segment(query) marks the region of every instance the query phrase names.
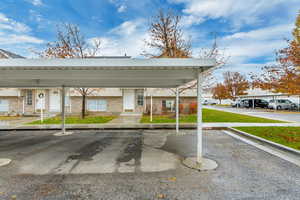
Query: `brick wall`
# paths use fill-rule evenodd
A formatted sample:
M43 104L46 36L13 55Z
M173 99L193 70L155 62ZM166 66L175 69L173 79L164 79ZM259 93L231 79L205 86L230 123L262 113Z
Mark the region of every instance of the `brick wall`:
M104 113L111 113L115 114L120 113L123 111L123 101L122 97L98 97L89 96L87 97L87 101L90 99L102 99L107 101L107 111ZM81 113L82 107L82 97L72 97L70 98L71 102L71 107L72 113L77 113L75 114ZM87 110L89 113L93 113L91 112ZM100 111L99 113L101 113ZM86 103L87 105L87 102Z

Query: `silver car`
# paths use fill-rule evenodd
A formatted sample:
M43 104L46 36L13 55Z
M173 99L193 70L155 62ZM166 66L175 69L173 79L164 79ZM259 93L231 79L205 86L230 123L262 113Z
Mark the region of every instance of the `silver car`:
M269 103L268 107L271 109L283 110L287 110L294 109L295 105L292 101L285 99L277 99L279 100L274 101L276 100L270 100Z

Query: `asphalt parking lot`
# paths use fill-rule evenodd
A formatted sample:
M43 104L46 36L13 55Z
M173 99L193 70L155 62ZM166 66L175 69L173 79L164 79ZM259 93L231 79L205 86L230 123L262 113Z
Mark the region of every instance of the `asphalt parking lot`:
M195 155L196 140L194 131L189 131L184 135L171 134L166 131L87 131L75 131L73 135L61 137L52 136L55 131L34 131L0 132L0 157L7 157L13 160L10 165L0 168L0 199L19 199L23 200L40 199L54 200L61 199L128 199L137 200L168 199L172 200L179 199L300 199L300 168L288 162L262 151L222 133L221 131L204 131L204 151L206 156L218 162L219 167L212 171L198 172L180 165L180 159L185 156L191 156Z

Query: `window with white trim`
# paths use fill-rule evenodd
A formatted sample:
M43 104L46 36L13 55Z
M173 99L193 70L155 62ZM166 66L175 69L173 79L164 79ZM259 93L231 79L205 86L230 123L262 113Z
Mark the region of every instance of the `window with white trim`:
M143 92L142 94L141 92L137 94L137 105L142 106L144 105L144 97Z
M8 112L9 110L9 104L8 100L1 100L0 98L0 112Z
M162 100L162 107L163 111L172 112L176 111L175 110L175 101L173 100Z
M88 100L87 103L87 107L88 111L107 111L107 101L102 99L91 99L93 100Z
M32 90L27 90L26 99L26 104L28 105L32 105L33 101L33 94Z

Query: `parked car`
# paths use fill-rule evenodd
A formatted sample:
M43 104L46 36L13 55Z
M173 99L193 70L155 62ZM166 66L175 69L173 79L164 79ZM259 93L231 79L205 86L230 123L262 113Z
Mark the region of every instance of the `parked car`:
M261 99L255 99L254 102L255 103L254 106L256 108L268 108L269 103L265 100Z
M268 104L269 104L266 100L260 99L244 99L240 101L239 106L239 107L246 108L253 108L253 101L254 103L254 108L268 108Z
M216 105L217 104L216 101L212 100L206 100L208 99L204 100L203 105Z
M242 99L239 104L240 104L239 107L245 108L249 108L250 106L250 99Z
M269 106L267 106L271 109L284 110L297 109L297 105L291 101L287 99L278 99L276 100L270 100L269 102Z
M231 103L231 107L240 107L240 100L237 100Z

